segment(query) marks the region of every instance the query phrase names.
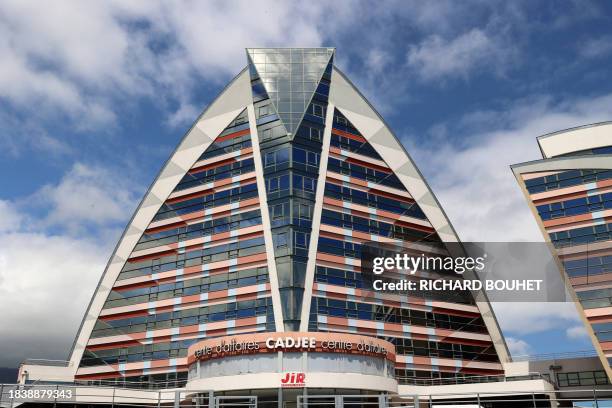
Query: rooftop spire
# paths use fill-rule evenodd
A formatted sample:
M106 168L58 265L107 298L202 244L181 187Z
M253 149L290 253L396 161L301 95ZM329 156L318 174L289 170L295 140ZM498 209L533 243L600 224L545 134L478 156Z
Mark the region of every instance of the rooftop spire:
M266 91L287 131L291 133L295 132L328 65L333 63L334 48L247 48L248 61L251 68L251 75L257 74L262 82Z

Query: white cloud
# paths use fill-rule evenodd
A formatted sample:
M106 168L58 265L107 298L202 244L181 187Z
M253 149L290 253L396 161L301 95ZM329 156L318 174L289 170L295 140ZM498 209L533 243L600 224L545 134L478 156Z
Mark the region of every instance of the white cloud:
M10 232L18 230L22 223L23 219L22 215L15 209L11 202L7 201L0 200L0 233Z
M173 127L177 127L185 123L193 122L196 120L203 109L197 107L191 104L187 103L182 103L178 109L173 113L169 117L166 122L169 126Z
M316 2L307 4L269 1L262 1L255 8L251 3L237 2L192 2L187 5L176 7L175 3L165 9L165 23L171 26L179 45L189 52L184 55L202 73L219 71L224 74L233 74L245 64L245 55L244 46L294 46L307 44L311 46L320 44L321 36L317 19L323 17L324 3Z
M438 35L432 35L423 40L419 45L411 46L408 52L407 59L408 65L415 70L422 79L429 81L449 77L460 77L467 78L475 69L500 70L504 67L511 48L510 44L502 44L500 40L494 37L482 29L474 28L454 38L445 39Z
M0 324L2 331L0 342L0 366L13 366L25 358L39 358L62 359L67 357L70 346L104 266L108 255L108 243L95 242L86 238L74 238L37 233L13 232L0 234L0 294L2 309L0 316Z
M566 329L566 334L569 339L574 340L579 340L584 339L589 337L588 333L584 325L577 325Z
M4 111L0 110L0 151L8 156L12 158L19 156L24 150L28 149L35 152L42 152L55 155L68 153L72 151L70 147L61 139L61 135L50 135L48 131L39 123L31 118L21 118L17 115L9 111Z
M170 117L165 123L178 126L188 124L192 118L185 115L185 107L193 104L193 89L205 82L224 83L245 65L244 46L342 46L342 52L361 59L365 49L372 50L367 57L369 67L383 68L391 55L398 53L397 22L414 32L414 41L421 42L409 51L409 61L427 77L446 75L468 75L471 69L491 65L492 58L504 56L513 43L504 40L506 20L497 25L499 14L514 21L514 14L505 10L492 12L489 7L478 5L484 17L474 21L472 14L452 2L442 1L433 3L390 1L383 7L374 7L366 2L352 6L336 2L312 1L307 3L261 0L255 8L251 3L239 1L180 2L154 1L130 1L84 2L65 0L54 2L53 7L43 7L34 0L10 0L0 3L0 54L3 58L0 68L0 99L32 116L55 119L64 114L74 126L82 130L117 124L125 103L141 96L161 105ZM400 44L399 53L406 53L408 44ZM365 36L363 26L371 28Z
M579 53L582 57L589 58L597 58L606 56L612 53L612 36L603 36L596 38L591 38L587 40L582 42L578 45L578 49Z
M366 65L369 72L374 75L380 75L384 70L386 66L390 63L391 57L388 53L383 50L379 48L373 48L367 53L366 60Z
M0 339L0 366L13 366L26 357L60 359L65 358L98 280L126 221L134 210L138 188L115 171L105 168L76 164L57 184L45 186L30 197L8 201L0 201L0 310L0 325L2 332Z
M81 2L73 0L59 0L48 8L33 0L10 0L0 3L0 102L24 115L9 128L20 129L38 123L61 123L78 131L107 129L124 125L125 110L144 100L153 103L165 112L162 122L171 127L183 127L191 123L206 101L201 100L202 87L220 86L245 65L244 46L307 46L330 45L339 47L338 62L383 112L410 98L413 81L406 81L405 60L426 79L467 77L482 69L504 72L512 65L506 63L510 56L515 57L520 47L516 37L527 30L521 23L522 6L499 3L494 7L476 2L468 7L449 1L426 2L390 0L382 8L363 1L350 7L341 2L313 1L307 3L261 0L256 5L242 1L177 2L136 0L132 1ZM0 135L0 146L14 154L20 152L19 143L33 148L65 153L71 150L61 135L51 135L37 129L18 138ZM398 41L398 25L403 33Z
M111 72L117 74L117 70L111 71L124 47L125 37L116 25L109 24L109 16L98 3L78 3L58 2L52 7L42 8L35 2L8 1L0 4L0 53L3 57L3 62L0 66L0 97L18 107L39 115L48 109L64 113L74 119L80 119L79 126L89 123L106 123L115 119L113 112L98 100L86 96L83 86L104 88L111 85L106 80ZM126 86L126 81L119 81L116 76L113 85Z
M514 356L529 355L532 350L531 346L523 340L512 337L506 337L506 343L511 355Z
M499 302L492 305L502 330L506 334L510 333L516 336L543 332L555 329L564 329L569 326L574 326L581 323L574 304L570 302L539 303L535 302L511 302L503 303Z
M44 209L46 213L41 221L43 227L58 226L76 232L81 227L90 225L103 226L126 219L134 210L138 188L129 178L103 167L86 165L82 163L76 163L63 177L57 184L50 184L43 187L27 200Z

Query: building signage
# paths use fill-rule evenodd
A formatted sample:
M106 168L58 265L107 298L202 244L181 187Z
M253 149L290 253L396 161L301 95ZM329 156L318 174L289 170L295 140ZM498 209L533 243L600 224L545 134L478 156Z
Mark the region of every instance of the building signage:
M355 354L378 355L382 357L390 357L389 354L395 354L392 345L386 346L385 342L376 339L363 336L309 333L280 333L276 335L266 334L265 336L257 335L242 335L206 340L195 345L190 352L197 361L210 358L218 358L230 355L246 354L264 352L304 352L308 351L317 352L335 352Z
M283 374L280 383L281 383L281 387L286 388L298 388L305 387L306 374L302 372L290 372Z
M297 338L286 336L288 337L277 337L279 338L271 337L267 338L265 343L267 349L289 349L294 348L298 349L302 348L307 349L312 348L316 348L316 339L313 337L297 337Z

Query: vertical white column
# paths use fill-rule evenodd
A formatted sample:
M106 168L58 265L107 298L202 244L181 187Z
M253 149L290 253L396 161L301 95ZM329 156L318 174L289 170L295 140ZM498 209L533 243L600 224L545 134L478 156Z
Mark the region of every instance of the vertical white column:
M332 103L328 103L322 145L319 168L319 173L312 219L312 226L305 280L304 291L301 314L300 331L307 331L308 329L310 311L313 288L316 266L316 258L319 236L324 194L330 143L331 137L331 131L333 124L333 116L335 107Z
M282 309L274 251L270 219L268 209L264 175L258 136L257 131L256 118L253 103L247 107L252 146L259 201L267 258L269 279L270 283L275 323L277 331L284 331L284 321L282 313Z

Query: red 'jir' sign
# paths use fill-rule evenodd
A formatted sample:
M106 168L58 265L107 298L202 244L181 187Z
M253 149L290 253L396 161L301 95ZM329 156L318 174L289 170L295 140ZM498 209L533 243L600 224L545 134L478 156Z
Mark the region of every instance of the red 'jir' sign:
M292 387L297 388L305 386L305 382L306 374L302 372L287 372L281 380L281 387Z

